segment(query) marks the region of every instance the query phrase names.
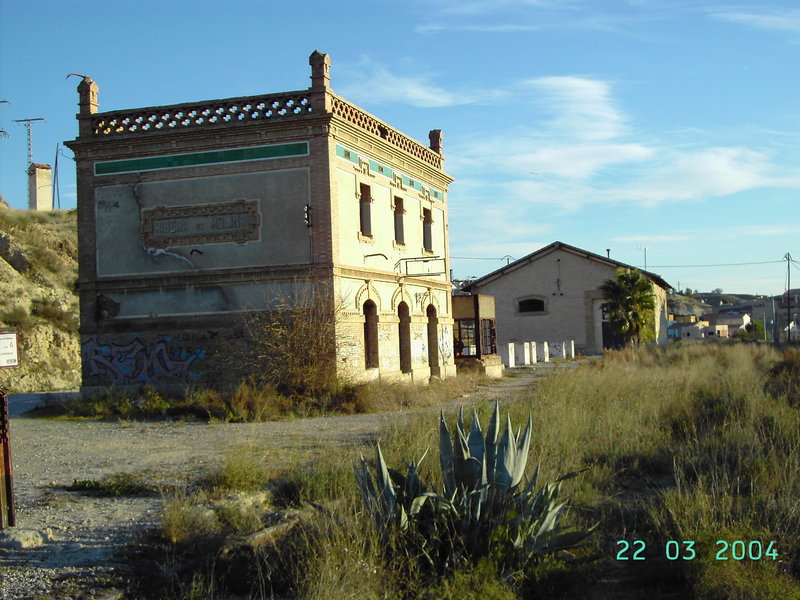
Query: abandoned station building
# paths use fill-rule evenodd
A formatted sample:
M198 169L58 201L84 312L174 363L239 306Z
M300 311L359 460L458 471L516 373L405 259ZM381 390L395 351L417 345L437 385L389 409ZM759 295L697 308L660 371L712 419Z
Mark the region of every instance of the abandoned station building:
M330 87L330 57L315 51L310 57L311 85L307 90L98 113L98 84L86 76L79 85L79 136L68 144L75 154L78 176L79 274L83 387L86 392L111 385L210 385L229 373L218 357L246 314L279 309L288 297L299 303L323 294L330 306L337 306L334 349L339 373L356 381L385 378L419 381L455 375L449 271L447 190L452 178L443 171L442 131L430 131L428 148L335 94ZM321 351L330 340L315 340Z

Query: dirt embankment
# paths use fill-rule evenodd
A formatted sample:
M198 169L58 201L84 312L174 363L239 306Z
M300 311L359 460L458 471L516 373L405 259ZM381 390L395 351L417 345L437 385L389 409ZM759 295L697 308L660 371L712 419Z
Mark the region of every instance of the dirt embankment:
M43 212L12 210L0 203L0 320L0 329L13 329L19 334L21 367L11 369L0 369L0 386L7 387L12 393L78 389L80 382L80 350L78 334L77 257L77 223L75 211L61 211Z

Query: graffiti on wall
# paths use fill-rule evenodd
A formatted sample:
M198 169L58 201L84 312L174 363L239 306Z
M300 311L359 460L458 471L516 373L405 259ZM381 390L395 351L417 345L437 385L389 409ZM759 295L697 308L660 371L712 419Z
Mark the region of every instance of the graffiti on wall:
M163 338L149 345L145 344L137 337L127 344L105 343L93 337L82 344L82 362L85 377L104 377L113 385L157 383L187 383L194 375L190 370L192 363L205 355L205 351L199 348L190 348L184 345L170 345L171 338Z
M441 357L441 364L446 366L450 364L453 356L453 339L451 330L449 326L446 325L441 328L439 335L439 349Z
M556 341L554 342L549 342L549 353L551 357L566 357L567 351L567 347L566 342L562 341Z

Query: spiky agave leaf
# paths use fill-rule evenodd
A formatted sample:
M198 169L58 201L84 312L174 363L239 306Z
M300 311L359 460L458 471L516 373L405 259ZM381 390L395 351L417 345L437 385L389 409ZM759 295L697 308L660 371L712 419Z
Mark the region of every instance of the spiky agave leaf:
M473 408L472 420L470 430L468 437L468 443L471 456L475 457L479 461L484 462L485 456L486 444L481 427L478 415L476 409Z
M510 415L507 414L507 423L502 437L497 447L494 472L489 474L489 482L495 485L502 491L507 491L511 486L516 463L516 442L510 420Z
M415 498L427 492L427 486L423 483L418 474L418 470L419 466L424 459L428 452L427 448L418 461L412 461L408 465L408 471L404 483L403 490L406 498Z
M450 434L443 416L443 411L440 414L440 463L443 480L444 495L450 499L455 495L456 487L455 476L453 466L453 445L451 441Z
M459 422L453 434L453 470L455 478L456 490L465 490L470 489L470 480L472 471L467 464L470 458L470 452L467 439L464 434L461 424Z
M527 463L530 446L532 431L532 419L529 414L528 422L525 430L522 435L517 437L516 460L512 476L511 487L516 488L523 478Z
M397 499L393 483L392 481L380 447L379 441L376 445L376 489L377 495L381 500L380 506L386 513L388 518L396 514L397 507Z
M354 464L354 470L356 481L366 508L370 512L374 512L377 508L376 504L377 500L377 496L372 476L369 471L365 458L364 460L363 453L360 457L360 464Z
M487 476L491 484L496 463L497 443L499 432L500 415L499 410L499 401L496 401L489 423L485 439L485 449Z

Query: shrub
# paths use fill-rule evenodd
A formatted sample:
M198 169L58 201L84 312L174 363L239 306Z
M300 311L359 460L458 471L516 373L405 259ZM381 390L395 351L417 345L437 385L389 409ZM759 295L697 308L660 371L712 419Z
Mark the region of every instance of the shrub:
M800 406L800 350L792 348L788 348L784 352L781 359L775 364L769 372L769 377L765 387L767 392L776 397L781 396L786 398L791 405L796 406Z
M77 332L78 328L78 317L71 311L65 311L57 301L42 298L40 299L34 299L31 304L31 314L41 318L51 323L58 328L66 332L73 333Z
M250 344L245 352L236 354L237 366L257 376L260 381L274 384L280 392L289 395L322 398L336 392L339 385L336 370L335 354L336 324L342 309L332 301L333 292L324 286L311 290L298 283L294 292L288 294L270 310L251 314L245 317L245 328Z
M32 318L31 314L23 308L17 306L6 311L0 314L0 324L17 329L21 333L29 332L34 327L36 320Z
M210 536L219 533L221 525L214 511L204 505L202 495L192 495L180 494L165 500L162 515L162 536L173 543L182 542L194 537Z
M495 404L494 412L484 437L477 415L473 413L471 429L466 434L461 412L452 439L442 416L440 420L440 463L443 481L441 495L430 491L418 474L419 461L410 462L406 475L388 468L378 444L374 480L363 457L355 472L364 503L388 543L394 539L395 549L418 563L426 573L441 574L452 572L465 562L475 564L486 556L498 562L499 569L510 571L521 570L538 557L579 545L593 530L569 531L560 524L568 504L557 502L561 481L575 475L571 473L536 490L539 473L538 467L526 485L522 485L530 445L532 422L530 417L524 433L514 435L509 416L503 435L499 436L499 405Z

